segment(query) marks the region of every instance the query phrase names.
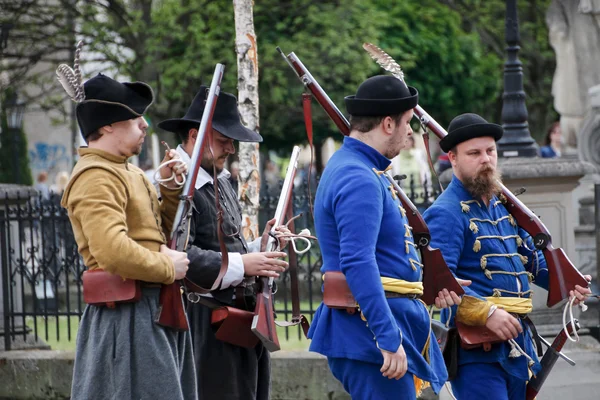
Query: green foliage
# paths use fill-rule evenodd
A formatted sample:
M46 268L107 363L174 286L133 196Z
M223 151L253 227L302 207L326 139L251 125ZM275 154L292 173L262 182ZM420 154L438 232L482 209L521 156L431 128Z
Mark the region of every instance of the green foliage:
M0 183L17 183L30 186L34 184L33 183L29 162L27 147L27 137L22 129L17 131L8 128L6 108L2 107L0 111L0 159L2 162L0 165ZM6 90L3 100L7 98L10 92ZM0 102L5 105L5 100Z
M447 126L451 119L457 115L466 112L475 112L492 118L489 107L501 86L501 60L485 52L478 35L463 31L460 13L442 5L437 0L422 0L418 2L399 2L393 7L389 8L389 1L381 0L373 0L374 6L383 11L387 11L384 26L380 31L377 45L386 51L402 66L407 83L419 90L419 103L443 126ZM381 69L370 69L376 73L381 73Z
M545 22L545 15L551 0L532 0L530 1L517 1L520 32L520 45L521 49L518 56L523 65L523 80L526 97L526 103L529 115L529 127L532 135L539 140L543 137L548 126L559 117L553 108L553 100L551 92L552 79L555 68L555 55L549 43L548 34L548 29ZM461 16L463 27L465 31L476 33L481 39L484 51L503 64L506 57L505 48L505 14L506 2L502 0L457 0L441 2L446 3ZM495 113L493 120L499 123L502 104L502 87L497 91L493 102L485 105ZM494 78L502 82L503 65L499 65L498 69L494 73Z
M501 0L430 0L408 1L374 0L262 0L254 3L254 20L258 49L261 134L266 138L261 147L288 153L292 143L306 142L301 103L302 85L276 50L277 45L286 53L295 52L341 110L345 114L344 97L354 93L358 85L367 77L383 73L362 48L363 42L373 42L398 60L405 71L407 82L419 89L421 105L444 127L457 113L478 112L494 122L501 122L503 66L505 58L504 26L505 2ZM78 36L86 39L85 51L107 75L148 82L155 90L156 102L148 111L152 122L183 115L200 85L209 83L216 63L224 63L226 67L222 90L237 93L237 68L233 3L229 1L199 0L113 0L109 1L57 0L55 7L36 1L29 3L27 18L20 18L18 37L31 38L17 43L26 60L35 60L26 52L28 43L36 43L35 52L39 53L47 47L47 55L41 59L55 65L49 58L65 48L71 48L73 26L68 26L69 15L74 18ZM521 58L532 134L540 134L556 116L552 108L551 84L555 63L544 18L550 0L518 1L521 32ZM338 131L318 106L313 102L315 142L319 143L329 136L340 138ZM96 74L87 67L83 67L86 77ZM34 25L20 26L28 20L39 22Z

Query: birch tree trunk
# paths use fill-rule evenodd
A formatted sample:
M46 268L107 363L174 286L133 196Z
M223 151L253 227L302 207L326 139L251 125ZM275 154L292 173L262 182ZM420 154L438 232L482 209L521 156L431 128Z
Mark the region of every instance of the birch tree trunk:
M246 127L257 132L259 131L258 66L256 38L253 20L253 0L233 0L235 20L237 64L238 68L238 103L242 120ZM243 217L242 232L248 241L253 240L259 236L258 219L260 179L259 166L259 143L247 143L239 142L239 194Z

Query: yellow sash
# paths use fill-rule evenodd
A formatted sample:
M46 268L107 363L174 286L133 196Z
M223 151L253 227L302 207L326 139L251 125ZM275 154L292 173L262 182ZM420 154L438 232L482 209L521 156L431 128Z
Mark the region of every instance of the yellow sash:
M423 295L423 282L409 282L404 280L386 277L381 277L381 282L385 291L403 294L412 294Z
M526 314L530 313L533 309L532 298L506 297L485 297L486 300L501 308L510 313L522 314Z

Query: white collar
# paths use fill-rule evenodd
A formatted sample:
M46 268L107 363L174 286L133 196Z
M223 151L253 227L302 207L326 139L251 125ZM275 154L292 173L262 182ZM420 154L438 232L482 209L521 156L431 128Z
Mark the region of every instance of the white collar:
M213 184L213 176L208 173L207 171L200 167L198 173L195 184L195 189L199 189L208 183ZM176 149L176 150L181 157L183 161L187 163L189 169L190 168L191 158L186 152L180 144ZM218 178L223 178L221 177L229 178L231 174L228 170L224 169L219 173Z

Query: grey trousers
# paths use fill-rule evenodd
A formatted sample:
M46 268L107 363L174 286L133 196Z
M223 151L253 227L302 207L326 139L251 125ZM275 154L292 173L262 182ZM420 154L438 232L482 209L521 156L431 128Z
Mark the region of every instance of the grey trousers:
M87 399L102 400L145 399L197 400L196 373L194 366L190 332L179 332L157 325L154 320L157 311L160 288L143 288L143 296L139 302L119 304L113 309L105 307L87 306L85 310L78 330L71 399Z

